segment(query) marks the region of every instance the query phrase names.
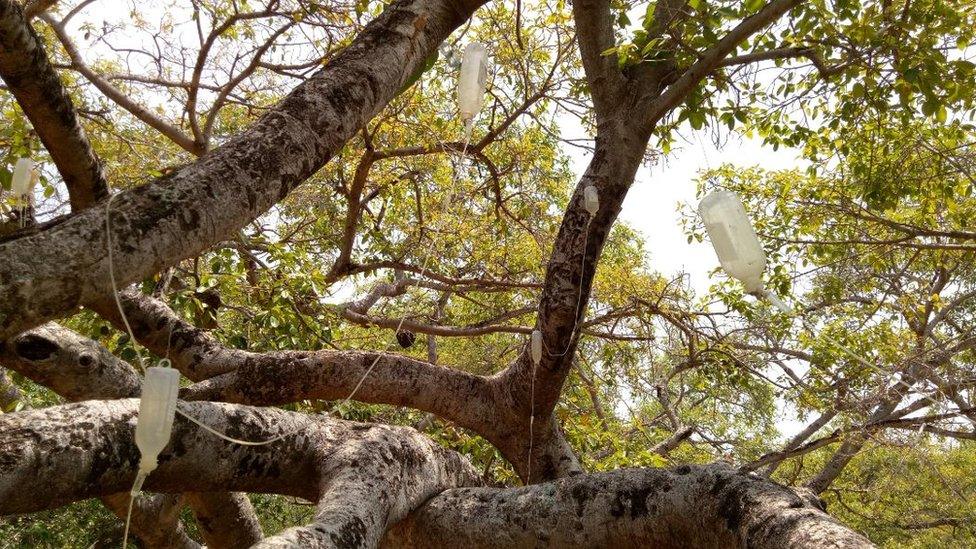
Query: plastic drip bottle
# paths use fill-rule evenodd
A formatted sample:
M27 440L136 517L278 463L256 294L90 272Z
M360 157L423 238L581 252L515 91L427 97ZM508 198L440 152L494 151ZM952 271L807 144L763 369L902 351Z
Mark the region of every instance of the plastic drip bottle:
M141 455L136 481L131 491L134 496L139 491L145 479L157 466L157 457L169 441L175 416L180 374L176 369L164 367L148 367L142 389L135 439Z
M708 195L699 203L698 212L704 222L707 233L722 267L728 275L742 282L747 293L758 295L765 295L762 278L766 265L765 253L741 202L735 193L725 190L718 190Z
M766 265L765 254L741 202L735 193L725 190L719 190L708 195L699 203L699 212L704 222L710 239L723 268L729 275L741 281L747 292L767 300L785 314L792 316L794 312L793 308L781 300L775 293L764 288L761 277ZM825 333L818 333L804 323L801 317L804 328L811 334L824 339L861 364L882 374L890 375L839 341ZM912 388L899 378L894 382L910 389Z
M19 209L19 217L21 228L26 224L26 217L27 211L32 203L33 196L33 189L38 181L38 175L35 169L34 162L28 158L19 158L15 164L11 182L11 189L16 201L16 205Z
M11 188L12 192L20 203L31 194L34 185L37 181L34 171L34 164L32 160L28 158L19 158L15 164L11 182Z
M180 374L177 370L167 367L148 367L145 372L145 378L143 382L135 436L136 443L141 455L138 471L130 493L130 497L125 524L122 547L126 548L133 504L146 478L158 465L157 457L169 441L175 416Z
M589 185L584 188L584 207L591 216L595 216L599 209L599 199L598 192L595 186Z
M540 330L533 330L531 337L531 359L536 367L540 364L542 357L543 345L542 338L542 334Z
M467 44L463 54L458 85L458 96L460 117L465 126L466 139L470 140L475 118L481 109L484 101L487 79L487 51L485 46L477 41Z

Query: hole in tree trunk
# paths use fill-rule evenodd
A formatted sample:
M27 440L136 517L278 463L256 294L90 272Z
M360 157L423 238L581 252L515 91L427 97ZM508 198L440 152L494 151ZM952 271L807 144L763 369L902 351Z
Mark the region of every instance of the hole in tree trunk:
M26 360L32 361L36 361L48 359L58 350L58 346L47 339L37 335L29 334L17 339L15 346L15 351L17 355Z

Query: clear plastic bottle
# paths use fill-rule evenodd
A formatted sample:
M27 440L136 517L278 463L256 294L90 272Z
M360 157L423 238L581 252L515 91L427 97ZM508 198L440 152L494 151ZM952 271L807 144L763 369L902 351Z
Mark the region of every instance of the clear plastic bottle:
M474 121L483 104L487 81L487 50L485 46L477 41L468 44L464 50L458 85L458 94L460 118L465 125L466 135L469 139Z
M25 196L29 196L32 191L36 178L33 173L34 169L34 162L28 158L19 158L15 164L11 182L11 190L18 200Z
M156 468L158 455L169 442L175 415L180 376L178 371L172 368L160 367L150 367L146 369L146 374L142 389L135 439L141 454L137 483L132 492L137 492L146 476Z
M599 195L596 187L592 185L589 185L584 188L584 207L591 216L595 216L599 209Z
M541 330L533 330L531 337L531 357L533 362L537 367L540 363L542 358L543 344Z
M766 266L766 258L765 253L741 202L735 193L725 190L719 190L711 193L700 202L698 211L704 222L708 235L722 267L728 275L739 280L744 286L747 293L764 294L762 276Z

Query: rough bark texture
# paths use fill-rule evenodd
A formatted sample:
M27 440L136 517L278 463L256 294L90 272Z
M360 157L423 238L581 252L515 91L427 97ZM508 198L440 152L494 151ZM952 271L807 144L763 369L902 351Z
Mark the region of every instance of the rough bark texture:
M372 365L374 369L356 392L356 401L402 405L433 413L478 432L490 432L494 407L491 398L492 386L486 378L407 357L388 353L349 351L319 351L315 352L285 352L248 355L236 370L193 385L184 391L184 398L191 400L207 400L262 405L284 404L309 399L339 400L347 398Z
M38 383L45 385L69 400L127 398L140 394L141 379L131 365L117 358L96 342L53 323L46 324L0 344L0 362ZM186 498L200 526L200 530L209 547L237 547L251 545L264 537L254 510L245 494L214 493L188 494ZM150 547L192 547L197 545L186 533L178 517L182 502L177 498L150 497L141 499L134 507L132 515L132 532ZM127 514L128 492L101 497L103 503L123 520Z
M255 544L263 538L264 534L252 504L246 494L230 492L187 492L183 496L188 505L192 508L207 547L212 548L228 548L245 547Z
M140 456L133 439L139 400L128 399L113 401L89 401L0 416L0 472L0 514L23 513L55 507L81 499L130 490ZM293 437L278 444L253 448L236 446L216 438L178 416L170 443L160 456L160 466L147 480L145 490L162 492L181 492L180 487L192 486L200 491L239 487L255 491L272 491L274 482L282 482L286 494L314 500L317 474L313 460L306 460L312 448L308 437ZM269 419L282 432L299 425L294 418L285 418L275 411L220 409L221 405L185 404L180 407L215 428L239 437L267 436ZM30 482L38 489L26 490Z
M121 398L139 396L142 380L131 366L113 355L101 345L72 331L53 323L46 324L0 343L0 362L35 382L48 387L68 400Z
M200 545L188 535L183 524L178 518L182 503L177 495L148 495L134 501L129 530L147 547L155 549L199 549ZM127 491L101 497L102 503L123 521L127 517L130 495Z
M631 74L624 74L603 52L614 44L609 4L597 0L580 0L573 5L581 55L593 98L597 130L595 151L586 171L578 183L554 243L539 304L536 328L542 331L545 351L539 368L534 367L527 351L504 373L506 393L511 408L522 411L525 421L510 432L509 438L521 437L530 416L536 417L535 424L547 424L571 368L579 334L576 326L583 320L592 283L602 250L643 157L648 141L657 122L718 66L741 42L779 18L801 0L774 0L740 23L714 45L703 53L698 61L680 73L669 63L638 66ZM500 448L507 459L515 463L520 475L529 480L555 478L570 456L549 452L553 447L546 439L557 434L543 430L532 444L531 468L523 457L531 446L528 441L507 444ZM598 190L599 210L591 219L583 207L583 191L590 184ZM529 387L534 387L534 398L530 397ZM533 478L526 477L529 468Z
M108 195L107 185L101 165L93 153L73 107L72 101L46 56L41 41L29 24L20 5L12 0L0 0L0 76L27 116L58 169L69 192L72 209L79 210L89 206ZM39 3L35 2L30 6L39 9Z
M151 183L119 194L111 203L115 270L120 286L145 278L180 260L194 256L232 234L286 196L292 190L324 165L359 128L379 111L400 90L405 81L451 31L462 23L481 3L446 0L400 0L390 6L322 70L308 79L242 134L189 165ZM104 208L89 209L36 234L0 243L0 339L5 339L48 320L71 313L78 306L110 296Z
M259 544L265 547L365 547L377 545L390 525L399 522L386 537L387 544L408 546L517 547L540 545L599 547L645 545L668 547L867 547L871 544L827 516L813 498L805 498L758 475L739 473L723 465L678 467L673 470L623 470L606 474L581 475L545 484L513 489L455 488L480 485L479 477L463 457L445 449L411 429L347 422L326 417L313 418L285 411L212 403L182 403L180 408L218 430L243 439L258 440L280 433L295 433L267 446L240 446L217 439L182 418L177 419L171 441L160 457L160 467L147 478L146 490L181 493L191 486L201 490L240 490L286 494L320 502L314 524L288 530ZM32 512L129 488L139 457L133 439L137 400L92 401L0 416L0 514Z
M265 440L278 434L293 433L276 442L261 446L242 446L216 438L178 415L169 444L159 457L159 467L148 477L144 489L157 492L212 491L240 491L284 494L321 502L315 523L306 528L294 528L261 542L269 547L298 543L307 547L355 547L376 545L390 523L398 521L423 502L447 488L480 484L480 476L461 455L442 448L413 429L346 422L322 416L315 418L279 410L210 403L180 403L180 409L222 433L247 440ZM92 401L0 416L0 514L25 513L60 506L77 500L129 490L140 458L133 439L139 400L128 399L113 401Z
M786 488L755 475L739 473L722 464L703 466L683 466L670 470L621 469L613 472L573 477L527 487L504 490L485 488L462 488L449 490L434 498L391 529L384 542L391 547L474 547L489 548L546 547L595 547L716 548L739 547L779 549L786 548L852 548L873 547L870 542L825 514L817 498L803 498Z

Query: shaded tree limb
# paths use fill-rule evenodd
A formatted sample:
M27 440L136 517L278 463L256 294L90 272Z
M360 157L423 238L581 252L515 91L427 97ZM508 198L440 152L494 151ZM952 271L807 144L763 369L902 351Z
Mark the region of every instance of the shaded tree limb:
M480 484L477 474L464 458L433 443L412 429L355 423L282 411L212 403L182 403L180 407L214 428L253 441L278 433L301 431L268 446L247 447L219 441L178 416L170 444L161 454L160 467L148 477L145 489L164 492L215 488L280 493L320 502L313 525L288 530L259 544L266 548L298 543L305 547L360 547L376 545L389 527L396 522L385 541L411 547L424 540L449 546L519 547L536 543L608 546L642 540L664 547L684 547L694 542L762 547L871 547L870 543L825 514L815 498L807 498L758 476L739 473L723 465L684 466L669 470L621 470L611 473L584 475L524 488L500 489L461 488ZM133 440L137 400L92 401L0 416L0 513L30 512L129 487L139 458ZM26 494L25 484L30 484L36 494Z
M187 257L192 257L231 235L280 200L320 168L369 119L385 106L434 48L481 4L477 1L459 3L452 0L402 0L388 7L346 48L243 133L189 165L144 186L122 192L113 202L113 240L116 245L115 266L119 285L127 285ZM110 295L104 209L87 210L34 234L0 244L0 340Z
M18 3L12 0L0 0L0 75L30 121L61 175L68 190L72 209L76 211L87 207L108 196L108 188L102 165L96 156L75 112L71 99L45 54L42 42L28 22L31 16L23 11ZM28 11L44 3L38 0L28 5Z
M572 477L526 487L501 490L486 488L461 488L444 491L392 528L385 540L390 547L489 547L496 548L546 546L563 547L632 547L681 548L692 547L829 548L874 547L869 541L824 513L821 501L803 497L787 488L757 476L738 473L722 463L702 466L682 466L671 469L628 469Z
M242 446L218 439L178 415L169 444L160 456L160 466L146 479L145 490L160 492L210 491L227 490L286 494L320 502L315 522L307 527L293 528L257 544L263 547L277 547L297 543L304 547L366 547L376 545L390 523L400 520L410 511L446 488L481 483L478 474L461 455L442 448L413 429L346 422L322 416L313 418L297 413L224 404L183 402L179 408L221 432L249 440L260 440L276 434L295 433L267 446ZM138 399L110 401L90 401L0 416L0 514L25 513L59 506L74 501L128 490L134 478L140 453L133 442Z
M132 366L116 357L96 342L54 323L48 323L0 344L0 362L38 383L48 387L71 401L124 398L138 396L141 389L141 379ZM260 540L263 536L257 517L246 495L220 492L202 494L186 493L186 499L194 513L207 545L211 547L237 547L250 545ZM177 498L143 498L134 506L132 530L144 542L155 547L192 547L198 545L187 536L178 518L182 502ZM103 497L102 502L123 520L126 516L129 497L127 492Z

